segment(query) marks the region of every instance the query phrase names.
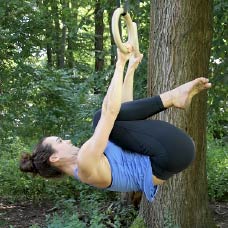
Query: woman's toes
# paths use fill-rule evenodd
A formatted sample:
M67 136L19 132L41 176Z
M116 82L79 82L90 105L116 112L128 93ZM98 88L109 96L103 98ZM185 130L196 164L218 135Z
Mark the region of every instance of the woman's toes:
M204 83L210 82L208 81L210 80L204 77L200 77L199 80Z
M207 88L211 88L212 84L210 83L206 83L205 86Z

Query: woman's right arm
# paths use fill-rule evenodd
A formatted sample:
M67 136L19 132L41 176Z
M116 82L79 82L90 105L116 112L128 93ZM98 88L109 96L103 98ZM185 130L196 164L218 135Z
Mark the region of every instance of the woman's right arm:
M132 55L129 60L128 66L124 81L122 88L122 94L121 103L122 103L134 100L133 99L133 87L134 73L142 59L143 55L141 54L137 57L136 58L132 52ZM101 111L103 110L99 109L95 114L93 120L93 128L95 129L101 116ZM116 120L128 120L128 113L124 114L125 117L122 119L120 119L124 116L120 113L117 114L121 114L116 118L120 118L119 117L121 118ZM128 110L124 109L126 113L126 111ZM121 112L121 110L119 111Z

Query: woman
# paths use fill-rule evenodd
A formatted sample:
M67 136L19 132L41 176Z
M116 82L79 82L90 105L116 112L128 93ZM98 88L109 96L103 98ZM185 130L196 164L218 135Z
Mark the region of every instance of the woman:
M193 96L203 90L212 87L207 78L199 78L158 96L139 100L133 101L133 80L134 72L143 56L135 57L133 49L131 45L126 45L129 51L128 55L118 51L118 59L116 65L115 72L102 105L102 109L96 113L93 122L95 129L93 136L79 148L71 144L70 140L62 140L61 138L53 136L42 139L36 147L32 155L24 154L21 160L20 169L25 172L37 173L42 176L48 178L61 176L65 174L72 176L84 183L100 188L115 191L143 191L150 202L156 193L157 185L161 184L171 176L185 169L191 163L194 158L194 144L190 137L179 129L166 122L155 120L145 120L149 117L170 107L175 107L184 109L189 106ZM124 66L129 59L129 64L123 84L123 78Z

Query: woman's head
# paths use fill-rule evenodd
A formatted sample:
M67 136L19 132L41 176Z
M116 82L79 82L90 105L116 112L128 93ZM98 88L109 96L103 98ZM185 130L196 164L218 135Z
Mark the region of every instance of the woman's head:
M34 151L31 155L26 153L22 155L20 163L20 170L24 172L30 172L35 174L39 174L40 176L48 178L61 177L75 160L79 149L73 145L70 140L62 140L61 138L54 136L49 136L51 137L46 137L41 140L37 145L34 150Z
M35 148L32 154L24 153L21 158L20 163L20 170L24 172L30 172L34 174L39 174L40 176L48 178L61 177L63 174L59 169L51 164L50 157L55 153L55 149L53 148L51 144L45 142L49 137L48 138L44 138L40 140L40 141Z

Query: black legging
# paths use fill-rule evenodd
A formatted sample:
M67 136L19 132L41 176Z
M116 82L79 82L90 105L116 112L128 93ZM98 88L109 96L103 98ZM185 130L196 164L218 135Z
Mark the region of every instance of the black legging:
M154 97L131 101L122 104L120 110L109 138L113 142L122 148L130 151L150 156L153 173L158 178L165 180L188 167L188 166L193 160L195 156L195 150L194 143L190 137L184 132L178 128L164 121L154 120L145 120L149 117L164 110L165 109L161 100L160 96L154 96ZM101 116L101 110L99 110L94 114L93 127L95 128Z

